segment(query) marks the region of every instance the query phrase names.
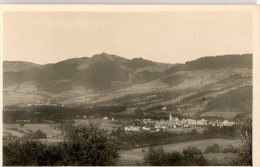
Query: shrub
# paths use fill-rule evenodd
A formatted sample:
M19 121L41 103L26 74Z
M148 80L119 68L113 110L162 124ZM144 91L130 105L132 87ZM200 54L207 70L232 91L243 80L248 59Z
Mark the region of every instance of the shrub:
M50 145L49 147L44 144L43 144L38 141L26 140L22 140L18 141L18 139L15 143L11 144L10 144L6 147L4 147L3 154L4 152L3 159L3 165L8 166L18 166L16 165L23 166L28 166L51 165L55 165L55 161L56 162L61 159L61 158L60 154L56 154L56 152L54 152L52 147Z
M31 133L26 135L22 138L27 139L46 139L47 138L47 134L43 132L39 129L37 131L33 132L34 131L28 131Z
M161 148L160 148L156 150L153 147L149 148L149 152L147 154L144 158L144 163L143 165L162 166L172 166L195 165L204 165L204 166L208 164L207 160L203 157L201 150L195 147L191 147L191 146L185 149L184 149L182 154L178 152L166 153L163 152L165 151Z
M209 146L205 149L204 153L208 153L212 152L213 153L219 153L220 152L220 148L219 144L213 144L215 145Z
M223 149L223 151L221 152L226 153L237 153L238 152L238 148L237 150L233 145L228 145L228 147Z

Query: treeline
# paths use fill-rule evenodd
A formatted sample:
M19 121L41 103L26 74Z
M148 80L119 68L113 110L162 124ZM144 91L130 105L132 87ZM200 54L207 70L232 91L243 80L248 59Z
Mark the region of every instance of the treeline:
M133 58L132 60L128 62L127 66L133 69L143 68L144 67L151 66L155 66L157 65L153 62L149 60L144 59L140 57L141 58Z
M182 153L177 152L177 151L170 153L165 153L163 149L161 148L157 149L157 150L152 147L150 148L148 154L144 157L144 161L143 164L138 163L141 165L152 166L206 166L210 164L208 160L205 159L203 155L201 150L196 147L194 147L188 146L190 147L184 149Z
M184 64L178 64L167 71L167 73L174 73L180 71L202 70L205 69L212 69L231 68L252 68L252 62L253 64L252 58L252 54L243 54L241 55L226 55L220 56L204 57L191 61L189 61Z
M240 112L248 113L252 113L252 86L245 86L243 87L237 88L237 89L229 91L226 93L218 95L216 98L211 98L208 103L207 103L205 108L204 111L216 110L220 110L230 109L235 112L239 111Z
M223 149L221 147L219 144L215 144L211 146L209 146L205 149L204 153L222 153L220 152L225 153L236 153L238 152L238 148L236 148L232 145L228 145L228 147Z
M13 108L9 111L5 111L3 114L4 120L2 121L7 122L16 122L16 120L31 120L32 123L39 123L44 121L42 120L47 120L54 121L58 123L63 120L67 120L81 118L84 116L90 117L91 116L101 117L106 116L112 116L114 117L113 113L118 113L122 112L126 110L126 106L105 106L85 107L81 106L77 107L73 107L67 108L69 107L53 106L33 106L35 107L25 108L27 109L19 108Z
M202 90L200 91L199 91L189 96L185 97L180 100L180 103L184 103L190 100L193 100L202 96L204 96L208 94L216 92L213 90ZM203 97L200 99L199 100L203 101L208 100L204 97Z
M130 94L120 97L114 99L107 102L109 102L116 103L121 105L130 106L136 106L139 105L135 103L145 102L143 101L145 101L149 103L149 101L156 100L164 100L162 101L173 99L178 97L185 93L186 93L192 90L184 90L182 91L172 91L154 92L148 93L134 94Z
M163 148L160 147L157 149L150 147L148 153L145 155L143 163L137 162L137 165L150 166L224 166L229 165L227 166L240 165L252 165L249 163L245 163L241 162L241 157L238 156L233 159L225 159L225 161L217 161L216 159L210 160L206 159L203 154L201 150L194 146L189 146L186 148L181 152L173 151L175 152L168 153L164 152ZM218 153L218 151L214 150L215 152L212 151L212 153ZM232 152L237 154L237 150L236 149L236 152ZM228 152L223 152L226 153Z
M190 70L195 69L209 69L228 68L252 68L252 62L253 64L252 58L252 54L244 54L240 55L228 55L209 57L203 57L193 61L186 62L185 64Z

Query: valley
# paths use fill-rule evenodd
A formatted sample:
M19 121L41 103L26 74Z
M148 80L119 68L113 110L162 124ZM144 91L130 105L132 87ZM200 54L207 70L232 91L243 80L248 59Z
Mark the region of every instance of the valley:
M140 58L128 59L106 53L102 53L89 57L70 59L53 64L39 65L30 64L26 67L27 62L20 65L14 62L15 67L11 67L12 62L8 62L4 71L3 107L3 143L6 147L20 140L29 140L38 141L51 147L67 141L67 136L71 128L86 127L96 124L105 136L116 141L119 152L119 158L116 165L131 165L142 164L151 147L157 149L162 147L165 153L178 152L182 155L185 149L193 149L188 146L193 146L200 151L200 155L204 157L207 163L215 165L226 165L238 156L238 151L242 146L237 142L236 135L243 125L243 119L252 119L252 54L236 55L227 55L211 57L205 57L182 64L171 64L154 62ZM219 145L218 150L207 152L206 149L210 149L212 145Z

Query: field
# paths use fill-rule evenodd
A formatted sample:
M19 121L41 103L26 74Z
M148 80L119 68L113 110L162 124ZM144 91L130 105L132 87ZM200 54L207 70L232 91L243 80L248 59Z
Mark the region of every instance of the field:
M115 128L113 127L118 127L122 125L116 124L115 125L112 121L112 120L95 119L76 119L74 120L75 124L74 125L84 124L88 124L91 120L93 122L99 123L100 128L103 129L108 130L106 131L110 132Z
M56 125L57 127L57 124L26 124L22 127L21 128L19 124L14 124L4 123L3 126L3 135L9 135L19 137L26 135L24 134L29 132L28 130L36 131L39 129L45 133L47 134L47 139L45 139L42 141L48 144L55 143L56 143L64 139L62 139L61 131L55 128ZM3 140L3 145L7 145L10 143L14 142L14 140ZM12 129L14 128L18 129L16 130ZM20 132L22 131L26 133L24 133ZM53 136L56 136L54 139Z
M3 131L4 133L8 132L15 136L21 137L21 134L24 134L13 130L10 130L10 128L17 128L19 130L23 130L24 132L28 132L28 130L30 130L35 131L39 129L45 133L47 134L47 138L52 138L53 135L57 135L61 134L61 131L58 130L53 127L58 124L26 124L22 127L21 128L19 124L14 124L4 123L3 126Z
M195 146L200 149L203 153L206 148L206 147L210 146L216 143L217 143L223 148L224 148L231 144L234 145L235 145L235 140L219 139L210 139L206 140L201 140L188 142L173 144L162 145L165 152L171 152L176 151L181 152L186 148L189 146ZM144 155L148 152L149 147L145 147L147 148L139 148L125 151L121 151L119 152L120 156L119 160L117 164L117 165L121 166L122 165L135 165L135 164L137 161L142 162L143 160ZM205 154L205 158L209 159L210 160L215 159L219 161L224 160L226 156L227 157L231 158L234 157L234 154L226 153L227 154L221 153L217 153L216 155L211 153L207 154ZM143 149L145 149L145 152L142 152Z
M183 127L178 127L180 128L167 128L167 132L178 133L185 133L190 132L194 129L196 129L198 133L202 133L204 130L204 128L202 127L191 127L187 128Z
M22 131L27 132L30 130L35 131L39 129L43 131L43 132L47 134L47 138L52 140L53 136L57 136L61 134L61 131L55 128L59 124L31 124L25 123L25 124L22 128L19 123L15 124L5 123L3 125L3 134L7 135L9 134L13 136L21 137L26 134L18 131ZM112 131L114 127L121 126L117 124L115 124L110 120L92 119L91 120L91 121L95 122L99 123L100 128L107 130L109 132L111 132ZM75 125L84 124L88 124L90 121L89 119L75 119ZM17 130L11 129L13 128L19 129ZM61 138L63 137L58 137Z

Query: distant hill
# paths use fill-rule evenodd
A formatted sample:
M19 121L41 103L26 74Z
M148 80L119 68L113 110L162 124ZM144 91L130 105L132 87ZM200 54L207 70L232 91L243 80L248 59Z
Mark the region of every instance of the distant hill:
M230 68L252 68L253 61L253 57L252 54L244 54L240 55L225 55L210 57L204 57L191 61L189 61L184 64L179 64L169 69L168 73L172 73L180 71L200 70L207 69L211 69Z
M33 68L37 68L41 66L41 65L29 62L21 61L4 61L3 64L3 72L17 72L27 70Z
M100 53L102 54L97 54L90 58L86 57L69 59L53 64L44 65L39 69L31 69L32 64L28 64L26 71L11 71L6 69L4 73L4 87L10 86L15 84L19 84L23 82L36 82L40 90L44 90L50 92L60 92L69 88L74 85L84 86L91 89L96 90L102 90L106 89L111 88L113 82L127 82L128 84L141 82L143 83L151 80L159 76L159 74L172 65L168 64L157 63L140 58L131 60L127 59L115 55L104 53Z

